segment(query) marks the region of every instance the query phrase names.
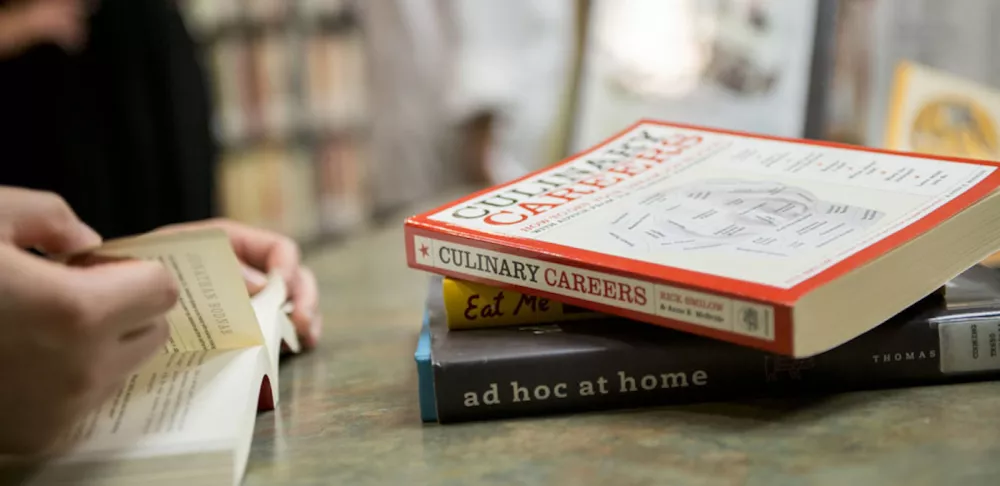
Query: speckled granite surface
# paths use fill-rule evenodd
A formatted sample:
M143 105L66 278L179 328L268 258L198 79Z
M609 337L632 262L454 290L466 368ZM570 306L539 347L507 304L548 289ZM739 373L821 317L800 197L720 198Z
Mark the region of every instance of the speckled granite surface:
M840 395L813 401L694 406L440 426L420 423L413 352L419 328L427 277L405 267L399 223L382 231L316 252L309 257L323 292L326 329L321 349L283 363L281 409L259 417L245 485L491 485L574 484L657 485L1000 485L1000 382Z

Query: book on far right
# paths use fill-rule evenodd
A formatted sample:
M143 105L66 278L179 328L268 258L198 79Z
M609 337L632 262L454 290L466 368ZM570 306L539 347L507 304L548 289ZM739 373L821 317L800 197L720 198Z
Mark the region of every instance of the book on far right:
M886 149L917 152L930 155L971 158L996 161L1000 159L1000 131L1000 89L964 78L945 71L904 60L897 65L893 81L884 144Z

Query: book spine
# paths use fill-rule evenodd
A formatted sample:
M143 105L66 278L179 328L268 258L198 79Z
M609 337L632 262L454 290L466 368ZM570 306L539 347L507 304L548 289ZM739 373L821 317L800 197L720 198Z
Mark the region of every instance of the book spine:
M664 282L653 282L589 267L585 262L576 262L554 256L515 251L487 243L441 234L416 227L408 222L405 227L408 266L461 280L484 284L562 302L591 310L687 332L760 350L786 355L792 355L791 309L785 305L750 300L737 296L687 288Z
M448 329L470 329L539 324L595 318L605 315L578 307L551 300L491 286L448 278L443 278L442 283L442 290L446 321Z
M634 408L766 397L805 392L822 393L978 381L1000 377L1000 359L997 352L997 338L1000 333L1000 319L939 324L915 322L863 336L832 351L806 359L794 359L707 340L679 339L676 345L666 344L644 348L596 349L554 354L533 353L517 358L433 364L438 422L448 423L607 409Z

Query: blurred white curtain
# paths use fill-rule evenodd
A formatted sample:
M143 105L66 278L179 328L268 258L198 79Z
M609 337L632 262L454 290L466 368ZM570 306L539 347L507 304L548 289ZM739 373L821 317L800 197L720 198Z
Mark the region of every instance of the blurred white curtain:
M453 122L460 122L479 112L490 112L496 114L491 147L487 154L487 172L493 183L502 182L521 176L546 164L546 143L556 123L573 61L576 6L575 0L451 0L450 4L455 28L453 69L448 92L448 112Z
M376 214L397 209L399 205L409 203L453 182L448 178L456 175L452 135L447 129L447 118L444 109L444 84L449 46L446 2L441 0L377 0L357 2L358 11L365 34L369 87L369 104L370 110L368 176L373 208Z
M505 181L545 165L549 138L557 123L574 56L576 0L380 0L359 2L368 41L372 101L372 176L377 207L391 206L423 197L446 185L458 182L466 171L457 153L457 129L473 116L483 113L493 114L492 143L487 155L487 171L493 183Z

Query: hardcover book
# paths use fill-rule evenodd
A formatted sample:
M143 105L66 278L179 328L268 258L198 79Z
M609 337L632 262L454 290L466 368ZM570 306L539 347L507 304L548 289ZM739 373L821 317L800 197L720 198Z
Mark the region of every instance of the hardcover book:
M1000 248L1000 173L992 162L905 153L644 120L591 149L555 165L406 219L404 233L409 266L459 279L497 286L598 311L794 357L808 357L833 348L884 322Z
M286 292L282 278L272 275L267 286L250 300L242 272L227 235L219 230L200 230L171 234L152 234L108 242L89 255L159 260L173 273L181 290L178 304L166 315L172 332L163 350L130 376L115 395L66 434L59 455L32 462L9 460L0 467L0 478L30 485L75 484L125 485L240 484L247 462L257 412L272 410L279 402L278 369L282 344L292 353L300 350L295 330L285 314Z
M991 380L1000 378L1000 355L996 346L1000 332L1000 271L976 265L949 282L942 292L935 292L878 327L830 351L811 357L798 359L614 317L536 325L457 331L447 329L441 287L434 276L428 297L423 330L414 356L417 363L421 418L427 422L448 423L603 410L794 396Z

